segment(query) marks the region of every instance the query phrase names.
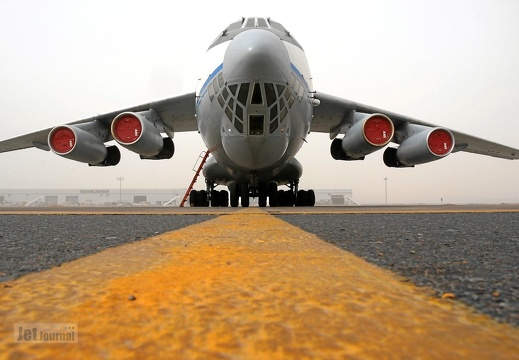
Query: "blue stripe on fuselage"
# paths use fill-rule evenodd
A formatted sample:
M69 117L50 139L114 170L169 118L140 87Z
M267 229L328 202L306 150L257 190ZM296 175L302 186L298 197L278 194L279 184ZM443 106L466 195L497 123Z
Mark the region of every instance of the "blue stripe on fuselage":
M299 78L304 85L306 89L307 92L311 91L310 90L310 88L303 75L302 74L292 62L291 64L291 68Z
M202 87L200 91L200 97L202 97L204 92L207 90L208 89L206 89L209 84L218 74L223 68L223 63L222 63L212 72Z

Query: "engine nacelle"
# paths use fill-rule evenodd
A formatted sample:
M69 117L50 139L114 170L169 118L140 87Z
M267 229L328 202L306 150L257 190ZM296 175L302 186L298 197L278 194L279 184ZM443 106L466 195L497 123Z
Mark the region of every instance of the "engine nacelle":
M394 132L394 126L392 122L387 116L380 114L370 114L354 113L355 117L360 117L358 121L348 130L342 139L335 139L332 141L331 150L332 157L337 160L361 160L367 155L387 145L392 139Z
M411 136L403 141L398 148L387 148L384 154L384 163L389 167L408 167L429 162L443 158L450 154L454 148L455 142L454 137L450 131L444 128L437 127L432 129L428 128Z
M111 146L107 148L104 144L103 141L92 134L77 127L68 125L62 125L52 129L48 136L48 144L51 150L58 155L73 160L86 163L97 166L110 166L117 165L120 159L120 153L117 147Z
M160 120L157 114L152 110L143 112L136 113L130 112L125 112L116 116L112 122L111 127L111 132L114 139L122 146L138 154L143 158L148 159L157 159L164 147L166 142L172 145L171 139L167 138L169 141L163 139L158 128L152 123ZM171 146L166 152L169 157L173 155ZM162 156L161 158L169 158Z

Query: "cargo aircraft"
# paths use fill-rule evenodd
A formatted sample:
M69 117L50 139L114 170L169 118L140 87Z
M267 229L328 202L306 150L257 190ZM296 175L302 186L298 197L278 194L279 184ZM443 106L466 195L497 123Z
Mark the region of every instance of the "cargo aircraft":
M454 152L462 151L508 159L519 159L519 150L399 114L315 91L312 85L312 78L303 47L285 27L270 18L250 17L240 19L226 27L210 45L206 53L208 67L197 91L162 100L128 108L39 131L0 142L0 152L4 152L32 147L53 152L62 157L96 166L114 166L120 161L120 151L116 145L104 145L113 140L119 145L136 153L143 159L158 160L171 158L174 153L173 137L175 132L198 131L211 155L203 169L207 189L190 192L190 206L249 206L249 197L257 197L259 206L313 206L315 202L315 191L299 189L299 181L302 175L302 166L295 157L310 132L327 132L331 140L330 152L334 159L344 161L362 160L368 155L385 147L383 161L389 167L411 167L444 158ZM225 186L228 190L216 190L217 186ZM397 145L386 147L391 142Z

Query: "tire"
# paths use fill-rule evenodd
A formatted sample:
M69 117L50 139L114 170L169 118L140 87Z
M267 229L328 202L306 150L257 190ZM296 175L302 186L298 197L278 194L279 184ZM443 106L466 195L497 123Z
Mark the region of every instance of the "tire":
M304 190L299 190L297 194L297 197L295 205L298 206L305 206L307 202L307 192Z
M221 202L220 198L220 194L219 191L215 190L212 190L211 193L211 207L219 207Z
M194 207L198 206L198 195L196 190L192 190L190 193L189 197L189 201L190 207Z
M242 207L249 207L249 196L248 185L246 184L240 184L241 202Z
M230 203L231 207L238 207L240 194L240 187L238 183L234 182L233 182L229 185L230 197Z
M281 206L286 206L285 193L285 191L283 190L278 190L278 205Z
M224 190L221 190L220 193L220 198L219 196L220 202L220 206L223 207L228 207L229 205L229 196L228 191Z
M261 183L259 184L258 195L258 203L259 207L266 207L267 203L267 186L265 183Z
M207 196L207 191L205 190L200 190L202 191L198 191L198 196L197 196L199 203L198 207L199 206L204 207L208 207L209 205L208 199Z
M312 207L315 205L315 194L314 190L308 190L307 193L306 205Z
M295 204L295 196L291 189L290 192L289 190L285 195L286 201L286 205L284 206L294 206Z
M277 207L279 203L278 192L278 187L276 183L270 183L268 188L269 206L272 207Z

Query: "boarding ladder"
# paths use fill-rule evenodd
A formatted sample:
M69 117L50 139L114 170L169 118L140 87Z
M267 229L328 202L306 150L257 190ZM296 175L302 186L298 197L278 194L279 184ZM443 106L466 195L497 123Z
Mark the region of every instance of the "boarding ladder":
M198 163L198 159L202 158L201 162L196 171L191 183L188 188L181 202L180 207L184 207L184 205L188 198L192 189L193 189L194 185L195 184L206 161L210 154L210 150L208 150L200 153L199 157L197 160ZM194 166L195 168L196 166L196 162Z

